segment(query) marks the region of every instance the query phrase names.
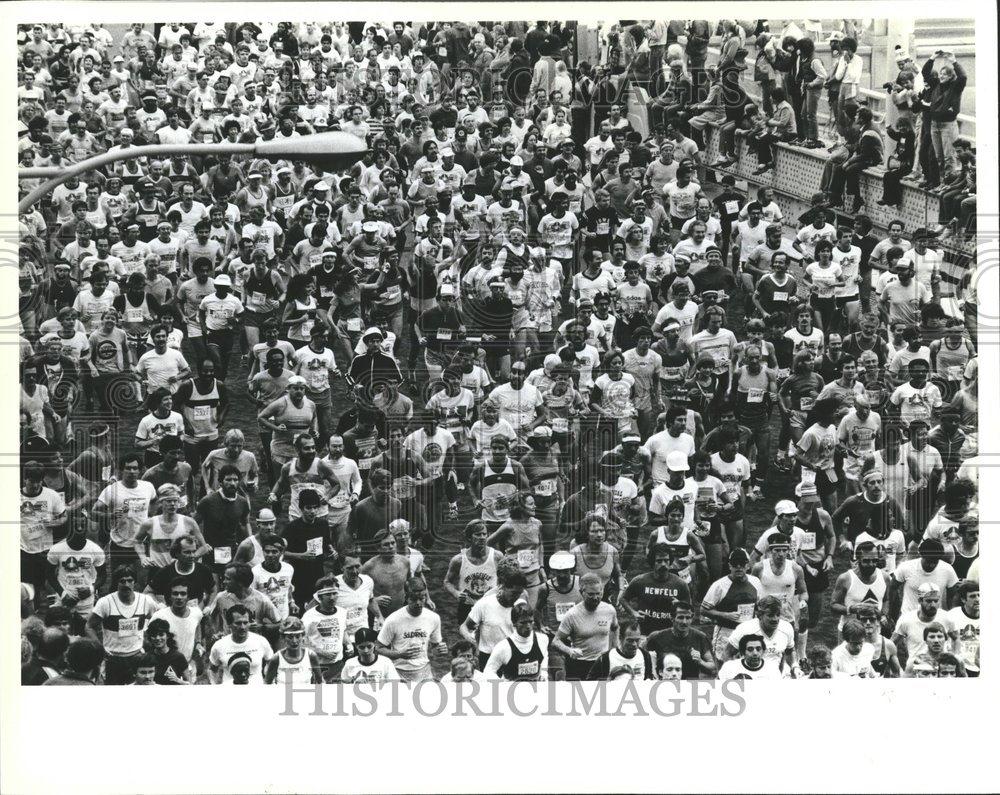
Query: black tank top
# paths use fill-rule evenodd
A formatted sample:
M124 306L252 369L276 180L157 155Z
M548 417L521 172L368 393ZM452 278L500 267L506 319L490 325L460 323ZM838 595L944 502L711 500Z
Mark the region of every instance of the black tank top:
M975 555L969 557L962 555L958 547L953 545L955 556L954 561L952 565L955 571L958 576L959 580L963 580L967 578L969 570L974 561L980 556L978 550Z
M521 652L509 637L506 641L509 645L511 656L507 663L497 669L503 679L510 681L532 681L537 680L541 670L541 663L544 658L538 642L538 633L534 632L532 646L527 653Z
M880 635L879 638L880 642L878 656L873 658L871 665L873 670L881 677L886 678L888 671L888 659L885 652L885 638Z

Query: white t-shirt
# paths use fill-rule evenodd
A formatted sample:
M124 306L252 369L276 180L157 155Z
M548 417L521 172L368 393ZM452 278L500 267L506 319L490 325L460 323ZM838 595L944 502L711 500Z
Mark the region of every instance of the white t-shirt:
M511 619L511 607L504 607L498 602L496 589L491 589L473 605L468 617L478 626L478 652L489 654L495 646L514 632L513 623Z
M25 553L34 554L47 551L53 544L52 526L65 514L66 508L63 498L55 491L43 486L39 494L34 497L27 497L21 491L20 508L21 548Z
M696 450L694 439L690 434L683 432L676 437L671 436L669 432L665 430L654 434L643 444L643 448L651 455L651 475L653 480L657 482L666 482L669 478L669 472L666 465L667 457L670 452L679 451L689 457L693 456Z
M399 675L391 660L381 655L377 655L372 665L363 665L357 656L351 657L346 661L341 673L341 680L346 683L359 682L366 682L376 686L388 681L399 681Z
M921 620L919 608L908 611L903 610L897 623L894 632L906 639L908 658L912 659L927 652L927 645L923 635L926 627L933 623L940 624L944 629L947 636L951 636L955 631L955 626L947 611L938 610L933 619L927 621ZM950 641L946 640L946 647L950 646Z
M872 677L876 676L871 666L875 653L874 645L867 642L862 643L861 652L857 655L851 654L845 642L840 644L833 650L831 655L832 659L831 674L834 678L845 677L843 678Z
M920 585L928 582L936 584L940 590L942 601L944 601L947 589L955 585L959 580L953 567L941 559L930 573L923 569L922 562L919 558L902 562L897 565L892 575L895 580L903 584L903 597L901 609L901 615L917 609L919 605L917 591Z
M327 391L330 387L330 370L336 368L336 363L333 351L327 347L318 353L307 345L297 350L293 356L295 372L306 380L306 387L310 392L319 394Z
M947 617L951 620L959 637L960 649L959 655L965 664L966 670L979 671L980 618L973 618L965 614L961 605L946 612Z
M168 623L176 639L178 650L187 660L191 660L193 654L197 628L203 619L203 613L200 608L189 604L187 617L177 616L170 607L162 608L152 615L152 619L162 619Z
M210 655L210 662L212 666L222 668L223 675L222 684L233 684L233 679L229 669L229 664L237 658L246 658L250 663L251 667L250 684L264 684L263 670L267 662L273 654L270 644L263 636L250 631L247 638L244 642L238 643L233 640L232 635L228 635L221 638L213 645Z
M499 406L501 418L507 420L516 432L534 421L537 408L543 405L543 398L541 392L533 385L526 383L517 391L509 382L499 385L490 392L490 400L494 402Z
M204 297L200 304L200 309L206 311L206 326L209 331L216 331L228 329L230 319L237 318L245 311L242 302L231 293L227 294L223 299L213 293Z
M307 647L315 651L321 664L331 664L339 661L343 658L347 616L345 610L339 607L331 614L320 613L317 606L306 612L301 618L305 629L305 636Z
M161 606L151 596L141 593L134 593L132 604L124 604L116 591L99 598L94 607L93 614L101 618L103 644L106 652L115 655L132 655L142 650L144 631L150 618Z
M786 650L794 648L795 633L790 622L780 618L778 625L773 634L769 637L762 631L759 618L754 618L738 624L729 636L728 642L733 649L738 650L740 639L749 634L756 634L764 637L765 647L765 664L772 664L777 668Z
M730 462L724 461L719 453L713 453L710 460L713 468L723 482L730 497L734 502L738 501L741 495L743 486L751 478L751 469L749 460L740 453L736 453L734 460Z
M168 383L168 378L176 376L182 371L190 369L184 357L179 351L168 347L163 354L158 354L155 350L149 350L140 357L136 367L137 371L145 380L147 391L151 392L159 388L166 388L175 393L179 385L176 381L172 384Z
M105 487L98 498L98 502L108 507L113 515L110 530L111 541L121 547L133 548L135 535L142 523L149 518L149 507L156 497L156 489L150 481L138 480L135 487L129 488L121 481L117 481Z
M349 649L353 646L354 633L359 629L368 626L368 606L374 593L374 581L369 575L359 574L360 582L357 588L353 588L346 583L343 575L337 575L339 585L338 610L343 610L346 614L346 621L345 636Z
M387 617L378 635L378 642L394 651L401 651L408 648L416 648L419 652L416 656L406 659L401 659L394 661L396 669L402 671L418 671L429 664L428 648L430 643L437 644L442 641L440 616L425 607L418 616L412 616L406 606L395 611Z
M776 664L771 663L766 659L761 669L753 670L747 668L742 658L727 660L720 668L718 675L719 680L724 681L736 679L767 680L777 680L782 678L780 670Z
M74 607L74 611L85 616L89 614L95 602L94 588L97 578L96 569L105 564L105 555L103 549L93 541L88 539L81 550L72 549L65 540L56 543L49 549L47 560L49 564L57 567L57 580L64 591L74 596L79 587L91 588L91 594L85 599L80 599Z

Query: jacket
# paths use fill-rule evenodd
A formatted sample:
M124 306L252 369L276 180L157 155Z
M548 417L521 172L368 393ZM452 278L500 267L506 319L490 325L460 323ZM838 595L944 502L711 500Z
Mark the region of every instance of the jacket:
M931 121L946 122L955 121L960 111L961 105L961 97L967 82L967 76L963 68L957 62L953 64L955 76L951 81L945 82L940 81L933 69L933 59L929 59L922 69L922 74L926 83L931 87L928 102L928 114Z

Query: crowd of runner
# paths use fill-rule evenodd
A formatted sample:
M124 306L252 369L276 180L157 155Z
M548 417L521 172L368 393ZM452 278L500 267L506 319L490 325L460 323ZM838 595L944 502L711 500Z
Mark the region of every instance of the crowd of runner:
M66 181L20 215L22 683L27 684L224 684L507 679L934 677L979 675L976 267L938 239L969 232L975 173L973 144L941 133L948 120L927 116L926 187L947 194L952 215L918 230L893 221L885 232L841 205L874 147L872 111L857 102L856 39L839 36L824 65L812 37L771 36L766 23L687 21L607 24L596 63L578 60L575 24L136 24L115 35L102 26L26 25L19 36L19 165L56 167L148 144L254 142L341 129L369 144L362 161L339 174L313 170L305 159L271 162L237 154L126 158ZM799 219L786 217L770 184L738 182L726 169L750 150L767 173L777 144L832 149L828 188ZM960 101L954 58L937 53L918 96L902 64L897 88L919 115L939 101ZM759 109L741 87L750 41L772 69ZM630 117L623 102L634 85L650 89L649 119ZM708 128L726 142L715 165L702 158ZM815 113L825 85L832 122L820 136ZM832 644L809 635L831 615L839 622ZM22 197L43 180L21 179Z

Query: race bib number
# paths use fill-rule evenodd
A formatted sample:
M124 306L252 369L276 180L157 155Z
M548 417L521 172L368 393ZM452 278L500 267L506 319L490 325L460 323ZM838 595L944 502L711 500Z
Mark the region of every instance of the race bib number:
M348 318L346 322L346 326L348 331L355 332L361 331L362 325L361 318L354 317L356 318Z
M523 549L517 551L517 561L519 566L524 569L532 568L537 565L537 550L533 549Z
M750 388L747 393L747 403L762 403L764 396L764 390L757 388Z
M552 478L543 480L536 485L535 490L536 495L541 496L550 496L555 494L557 485L556 480Z
M439 340L451 340L454 332L450 329L444 328L439 328L436 333L436 338Z
M555 610L556 618L561 622L562 620L570 611L575 605L574 603L565 602L555 604Z
M143 312L141 308L135 308L129 307L126 311L125 321L129 323L141 323L143 320Z
M122 637L136 637L139 633L139 617L132 617L130 618L119 618L118 625L118 634Z
M773 294L773 300L776 302L788 302L788 293L783 291L782 292L776 291Z
M379 263L379 258L376 256L363 257L362 260L365 270L369 271L373 270L377 268Z
M816 532L807 532L803 534L800 549L803 551L814 551L816 548Z
M804 468L801 471L801 483L804 485L815 485L816 475L815 470Z
M332 298L335 294L334 290L330 287L325 285L320 285L320 296L323 298Z
M961 381L963 378L963 374L964 368L960 365L947 366L947 377L949 381Z
M596 225L596 234L601 235L605 235L609 234L610 230L610 226L609 222L605 221L599 221Z
M206 406L197 406L193 407L193 415L195 421L209 421L211 418L211 406Z
M322 555L323 551L323 539L320 537L308 539L306 542L306 552L311 555L318 556Z
M401 288L398 286L391 286L383 294L383 300L387 302L395 302L401 300Z
M344 509L349 503L349 498L341 493L331 498L330 503L330 507L336 509Z
M739 211L739 203L736 201L726 201L724 204L724 208L727 215L738 215Z
M737 610L736 611L740 622L751 620L753 618L755 605L752 603L744 603L737 605Z
M538 674L540 663L536 661L533 662L519 663L517 672L519 676L533 676Z
M812 409L815 403L816 398L804 396L800 398L800 409L803 411L808 411Z
M553 417L551 423L552 430L557 433L567 433L569 429L569 420L566 418Z
M213 556L215 564L224 565L230 563L232 559L232 551L230 547L219 547L213 549Z
M112 468L111 464L106 466L102 467L101 474L101 480L105 482L109 481L112 476Z
M789 377L790 373L790 368L778 368L776 374L778 379L784 379Z
M266 302L266 297L264 293L258 292L251 292L251 304L258 306L264 306Z

